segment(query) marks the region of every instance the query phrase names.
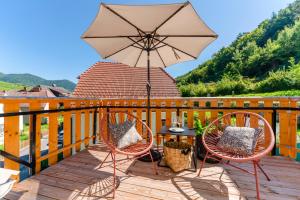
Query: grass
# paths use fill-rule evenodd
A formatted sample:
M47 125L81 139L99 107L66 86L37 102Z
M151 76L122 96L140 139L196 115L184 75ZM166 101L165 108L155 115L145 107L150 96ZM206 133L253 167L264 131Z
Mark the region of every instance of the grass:
M22 89L26 86L20 84L12 83L11 83L0 81L0 90L6 90L4 91L11 90L15 90Z
M24 125L22 134L29 134L29 125L25 124L27 125ZM49 129L49 125L47 124L42 124L41 127L41 131L45 131Z
M4 150L4 144L0 144L0 150Z
M24 141L29 139L29 134L24 134L20 135L20 141Z
M41 132L44 132L49 130L49 125L47 124L42 124L41 127Z
M253 96L262 97L279 96L300 96L300 90L288 90L284 91L280 91L265 93L251 93L247 94L233 95L226 95L229 96L242 97Z
M23 128L23 130L20 136L20 141L24 141L29 139L29 125L27 124L25 124ZM47 124L42 124L41 127L41 131L42 133L49 130L49 125Z

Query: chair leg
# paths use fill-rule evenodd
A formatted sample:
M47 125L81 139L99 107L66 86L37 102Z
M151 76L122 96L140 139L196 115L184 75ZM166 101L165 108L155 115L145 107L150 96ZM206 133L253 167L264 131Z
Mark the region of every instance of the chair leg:
M111 153L113 160L114 170L113 175L114 173L113 177L114 175L113 180L113 198L115 198L116 183L116 154Z
M260 200L260 189L259 180L257 166L257 162L255 161L253 161L254 170L254 174L256 183L256 187L257 199Z
M154 162L151 152L150 150L149 153L153 166L153 170L155 175L158 175L158 173L156 165Z
M272 181L271 180L267 174L260 165L258 161L257 164L258 167L262 172L265 176L268 181Z
M201 164L200 169L197 176L200 176L200 174L202 170L202 169L204 166L204 164L206 160L208 155L208 151L207 151L205 156L204 159Z
M101 163L99 167L100 169L104 163L107 159L110 154L112 154L112 152L110 151L105 158Z

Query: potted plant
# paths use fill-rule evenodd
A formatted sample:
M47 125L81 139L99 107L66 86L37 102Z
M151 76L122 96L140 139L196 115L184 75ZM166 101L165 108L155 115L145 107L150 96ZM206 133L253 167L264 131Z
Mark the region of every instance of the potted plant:
M201 120L197 118L196 120L195 118L194 128L195 126L196 143L195 145L197 158L203 161L207 151L205 147L204 148L203 139L203 134L209 123L209 121L206 121L206 126L203 127ZM208 163L217 163L219 162L214 159L207 158L206 161Z

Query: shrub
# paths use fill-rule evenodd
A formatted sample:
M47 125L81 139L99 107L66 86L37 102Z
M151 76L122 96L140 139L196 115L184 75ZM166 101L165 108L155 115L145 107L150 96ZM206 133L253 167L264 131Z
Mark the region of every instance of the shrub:
M236 94L241 94L246 93L252 90L252 85L253 85L251 81L240 76L229 77L228 75L225 75L221 80L216 83L216 89L215 94L218 95L229 95L233 93Z
M264 80L258 83L255 90L257 92L271 92L275 91L286 90L300 87L300 80L298 80L295 74L296 73L292 73L289 71L280 70L275 72L270 72L268 77Z
M206 85L202 83L197 83L199 84L193 84L185 85L185 86L183 85L179 87L180 92L183 97L190 97L203 96L207 96L208 90Z

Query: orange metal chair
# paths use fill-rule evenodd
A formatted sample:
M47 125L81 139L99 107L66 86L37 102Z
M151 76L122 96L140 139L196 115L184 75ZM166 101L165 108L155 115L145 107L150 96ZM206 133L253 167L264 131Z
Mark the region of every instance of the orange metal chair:
M157 171L156 165L153 160L150 150L153 144L153 135L151 129L142 121L133 115L127 112L123 111L111 111L105 113L101 121L100 134L103 143L107 145L109 152L105 158L100 165L99 169L111 154L114 169L113 172L114 176L113 183L113 197L115 196L116 184L116 154L120 154L127 155L127 159L136 159L144 156L149 155L152 161L154 174L158 174ZM121 149L117 148L117 146L112 141L109 129L109 125L116 125L127 120L134 123L138 132L143 139L143 140L137 143Z
M264 174L268 181L270 181L270 179L266 173L262 168L259 163L262 157L270 153L274 146L275 140L273 131L269 123L261 116L255 113L247 112L232 112L234 113L229 113L215 120L209 124L204 133L202 137L204 145L207 151L204 159L200 167L198 175L199 176L204 166L205 161L207 158L219 160L223 163L245 172L251 174L255 176L256 185L257 199L260 199L258 169ZM221 150L216 146L226 126L248 127L255 128L262 128L262 131L258 138L256 147L254 151L253 155L247 156L236 155L231 153L225 152ZM229 162L247 162L249 161L253 163L254 173L240 167L234 165Z

